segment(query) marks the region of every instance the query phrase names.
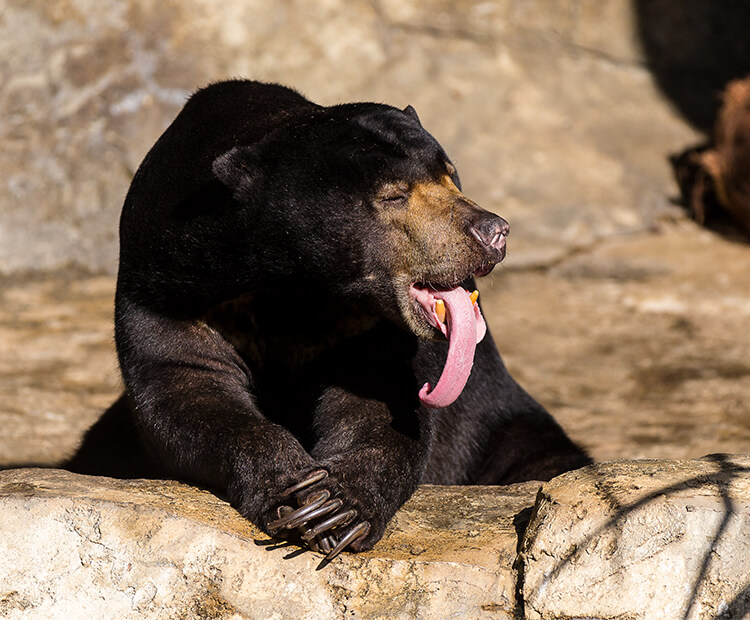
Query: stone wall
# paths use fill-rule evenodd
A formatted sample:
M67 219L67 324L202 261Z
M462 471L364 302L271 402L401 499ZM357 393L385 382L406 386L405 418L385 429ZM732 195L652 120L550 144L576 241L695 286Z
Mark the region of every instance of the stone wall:
M75 266L111 274L116 268L118 215L130 178L145 153L194 89L221 78L237 76L288 83L322 104L353 100L374 100L416 107L425 124L446 147L459 166L467 192L481 204L509 217L517 233L511 261L522 264L556 257L561 249L627 230L640 229L665 208L665 198L672 190L665 154L693 140L696 135L664 99L651 74L641 43L643 6L623 0L568 0L552 3L525 0L461 1L331 0L313 3L296 0L164 0L51 0L44 2L0 0L0 169L0 274ZM647 23L664 25L667 33L682 19L680 11L663 0L648 8ZM651 35L649 49L672 49ZM682 24L681 42L691 36Z

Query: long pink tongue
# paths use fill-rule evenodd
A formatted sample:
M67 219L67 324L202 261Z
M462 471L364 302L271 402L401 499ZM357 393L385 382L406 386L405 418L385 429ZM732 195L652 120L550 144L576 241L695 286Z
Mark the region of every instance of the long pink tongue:
M477 305L473 303L467 291L460 287L447 291L436 291L431 294L437 299L442 299L446 305L449 349L445 365L437 385L432 389L428 382L419 391L419 398L424 405L434 408L446 407L451 404L458 398L465 386L472 368L476 345L485 335L486 325Z

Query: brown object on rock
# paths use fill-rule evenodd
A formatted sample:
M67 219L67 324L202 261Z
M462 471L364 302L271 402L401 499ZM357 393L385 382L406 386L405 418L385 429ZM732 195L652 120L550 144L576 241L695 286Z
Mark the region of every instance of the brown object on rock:
M750 232L750 76L743 79L730 82L723 95L723 103L715 128L713 145L696 147L690 149L672 159L675 172L685 203L695 219L704 225L716 208L724 209L745 231Z

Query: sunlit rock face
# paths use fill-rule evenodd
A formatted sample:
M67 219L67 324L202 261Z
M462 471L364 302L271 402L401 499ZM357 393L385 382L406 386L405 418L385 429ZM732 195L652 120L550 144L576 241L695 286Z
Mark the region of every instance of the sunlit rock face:
M554 4L512 0L497 2L348 2L341 0L310 4L288 0L144 2L133 0L54 0L47 2L10 2L3 10L0 26L0 140L0 164L5 176L0 188L0 273L74 266L112 273L116 270L118 213L130 180L142 157L195 89L220 79L237 76L284 83L323 105L355 100L382 101L401 107L411 104L458 165L465 186L480 205L505 215L514 225L514 264L537 264L594 239L641 227L666 207L664 197L671 180L664 155L693 140L695 134L663 98L643 62L635 9L617 0L595 3L568 0Z
M345 553L326 565L321 555L271 540L222 500L204 490L172 481L117 480L77 475L57 470L23 469L0 472L0 613L5 618L77 617L83 609L93 617L143 618L174 617L247 618L290 617L478 617L546 619L561 618L744 618L750 611L747 576L750 572L750 456L714 455L698 460L613 461L564 474L547 483L530 482L502 487L421 487L396 515L382 540L371 551L359 554Z

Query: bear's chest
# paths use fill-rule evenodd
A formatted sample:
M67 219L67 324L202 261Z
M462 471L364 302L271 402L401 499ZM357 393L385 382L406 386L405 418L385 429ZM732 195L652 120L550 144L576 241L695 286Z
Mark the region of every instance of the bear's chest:
M264 299L256 295L248 295L225 303L211 310L204 320L238 351L254 375L266 375L280 373L284 375L303 374L321 366L337 356L343 364L347 356L356 355L356 346L352 352L352 343L375 328L378 320L361 312L355 307L304 294L297 294L285 299L268 297Z

